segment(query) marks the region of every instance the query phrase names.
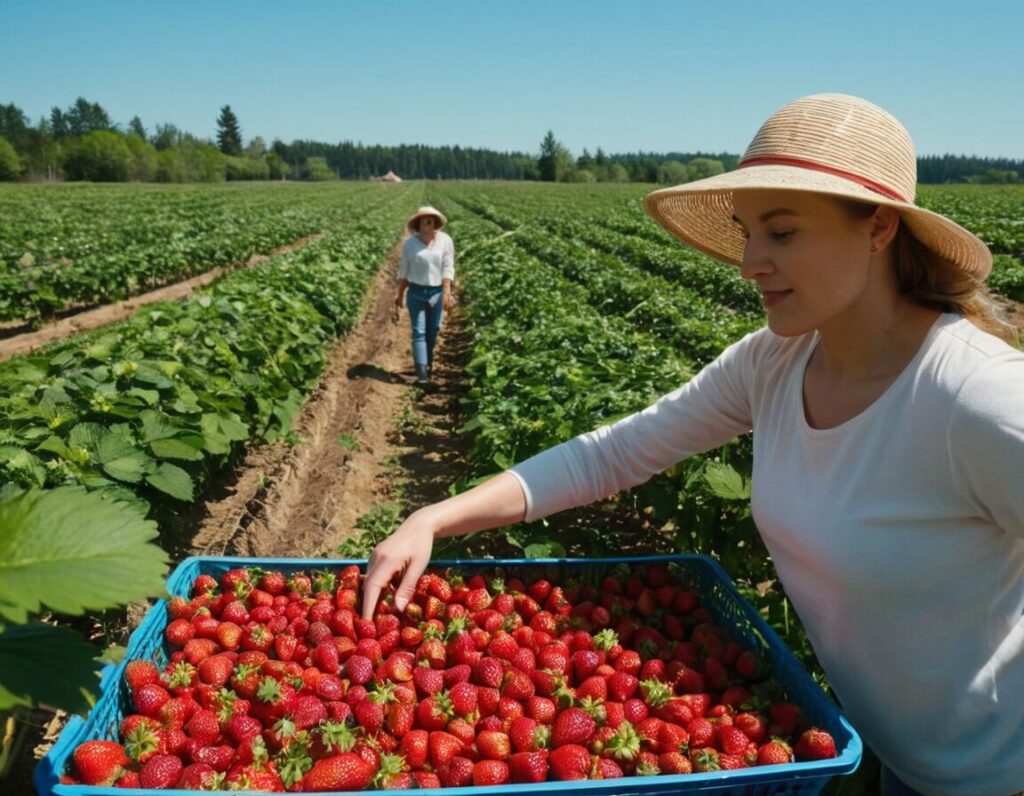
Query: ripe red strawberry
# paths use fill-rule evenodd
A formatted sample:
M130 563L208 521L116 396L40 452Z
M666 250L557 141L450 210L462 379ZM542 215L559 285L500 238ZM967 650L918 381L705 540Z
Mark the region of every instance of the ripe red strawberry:
M508 735L504 732L484 730L477 735L476 743L477 749L481 757L496 760L503 760L511 754L511 743Z
M694 719L687 724L686 729L690 736L689 742L691 749L699 749L712 746L715 739L715 726L707 719L702 717Z
M756 765L780 765L792 763L793 756L792 749L782 740L776 738L768 741L760 746L757 751Z
M302 789L307 792L348 791L362 790L368 787L375 773L374 768L357 754L348 752L318 760L302 779Z
M552 729L551 742L552 747L558 747L569 744L585 745L589 743L596 729L596 722L591 716L580 708L571 707L562 711L556 719Z
M510 782L510 772L508 764L502 760L494 759L486 759L478 762L474 765L472 773L473 784L477 786L490 786L504 784Z
M453 757L460 754L463 748L463 744L455 735L442 731L431 731L428 738L429 758L435 770L450 763Z
M535 695L535 688L532 680L529 675L522 671L515 669L510 669L505 675L501 689L501 693L503 697L514 700L517 702L522 702Z
M419 727L429 730L442 730L447 726L452 714L452 704L447 692L442 691L420 701L416 708L416 722Z
M472 784L473 761L464 756L454 756L448 763L438 768L437 774L442 786L447 787L465 787Z
M385 710L383 704L365 700L355 705L353 710L355 718L358 724L365 730L368 735L373 735L379 732L383 728L385 717Z
M607 678L607 698L611 701L623 703L635 694L639 685L638 679L633 675L627 672L621 671L617 671Z
M361 655L353 654L348 659L345 664L344 676L353 683L359 685L364 685L372 680L374 675L374 668L371 660Z
M598 674L594 674L584 679L576 688L576 696L577 700L582 700L587 697L589 697L594 700L605 700L608 696L608 679Z
M555 780L580 780L588 778L592 765L590 753L584 746L577 744L568 744L554 749L550 754L548 760L551 774Z
M478 702L478 694L479 690L477 686L468 682L460 682L453 685L448 692L449 697L453 714L457 716L467 716L473 713L477 710Z
M550 727L540 724L532 718L523 716L513 719L509 726L509 737L516 752L531 752L547 747L550 741Z
M197 750L192 755L193 762L199 762L208 764L218 772L225 773L230 766L235 756L235 749L226 744L219 744L219 745L203 747Z
M829 733L816 727L812 727L802 733L793 749L794 754L797 760L817 760L834 758L836 754L834 739Z
M205 763L193 763L183 768L179 778L174 787L186 790L216 790L217 773L211 766Z
M182 618L172 620L164 630L164 635L169 645L173 648L181 648L195 636L195 628L189 620Z
M216 744L222 735L217 715L211 710L204 709L198 711L190 718L185 726L185 730L188 736L197 740L203 746L208 746Z
M733 725L726 725L722 724L717 727L717 746L722 752L735 755L742 755L747 751L747 747L751 744L750 740L742 729Z
M414 724L415 716L415 709L413 705L409 704L400 704L397 703L389 705L386 709L385 721L388 732L396 738L401 738L411 730Z
M109 785L120 776L123 768L131 762L123 747L116 742L103 740L82 742L75 750L72 756L75 770L81 782L87 785Z
M588 677L593 674L596 669L602 662L599 654L593 650L588 649L574 651L571 658L573 671L577 681L581 682Z
M143 789L167 789L173 787L178 781L183 769L183 764L180 758L172 755L156 755L148 760L143 766L140 772L140 784Z
M234 664L231 658L226 655L214 655L207 658L200 663L197 670L200 681L207 684L218 688L225 685L231 677L234 669Z
M473 681L479 685L487 687L497 688L501 686L504 675L504 667L501 661L493 657L483 657L474 668L474 672Z
M157 717L161 709L171 697L167 690L157 683L149 683L132 692L137 712L148 717Z
M765 741L767 737L767 727L764 718L761 714L749 711L737 713L733 720L734 724L742 730L747 736L751 740L759 744Z
M151 661L143 660L131 660L126 665L124 672L124 678L130 690L134 691L144 685L151 684L159 684L161 680L160 676L160 672L157 668Z
M400 752L405 758L409 766L414 770L422 768L425 764L429 756L429 734L426 730L418 729L413 729L403 736L400 743Z
M521 783L542 782L547 780L548 772L548 753L546 749L530 752L519 752L511 755L508 760L511 781L515 783Z
M328 714L327 708L321 700L313 694L302 693L297 695L288 710L288 715L298 730L308 730L318 725L323 721L327 720Z
M540 723L549 724L553 722L556 714L556 706L553 700L542 696L535 696L528 699L524 702L524 714Z
M670 752L664 752L658 755L658 767L662 774L690 774L693 770L693 766L689 758L682 751L674 751Z

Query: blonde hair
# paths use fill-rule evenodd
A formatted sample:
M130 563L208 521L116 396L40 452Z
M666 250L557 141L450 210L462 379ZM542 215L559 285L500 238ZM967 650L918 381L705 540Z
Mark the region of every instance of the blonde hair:
M946 312L958 313L977 327L1015 346L1020 344L1019 335L996 304L983 281L965 271L922 244L901 224L894 243L896 258L896 270L900 291L919 304Z
M984 282L924 245L901 223L893 242L896 273L900 292L919 304L941 311L959 314L980 329L999 338L1016 347L1021 347L1020 335L995 302ZM855 218L865 219L873 215L879 206L855 201L839 200Z

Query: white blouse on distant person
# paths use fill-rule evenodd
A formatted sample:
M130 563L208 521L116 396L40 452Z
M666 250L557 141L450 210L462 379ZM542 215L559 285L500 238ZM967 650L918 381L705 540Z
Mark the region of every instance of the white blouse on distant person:
M528 521L632 487L697 452L707 451L753 429L752 507L754 518L784 585L834 689L855 727L903 782L926 795L1004 796L1024 786L1024 493L1024 355L953 313L939 317L913 360L880 398L858 415L834 428L816 429L805 420L802 393L804 370L819 340L816 333L784 339L763 328L733 345L687 384L641 412L539 454L511 469L525 490Z
M404 279L413 285L437 287L442 285L444 279L454 280L454 245L451 237L443 231L437 231L429 244L423 242L419 236L414 234L407 238L403 246L398 279Z

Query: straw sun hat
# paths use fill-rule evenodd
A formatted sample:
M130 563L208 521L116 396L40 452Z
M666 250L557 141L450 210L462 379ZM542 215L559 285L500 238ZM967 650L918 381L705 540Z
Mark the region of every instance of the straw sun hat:
M736 170L651 193L644 199L647 212L677 238L717 259L737 265L742 259L745 242L739 227L733 220L733 191L760 189L807 191L896 208L909 232L922 244L981 280L992 270L992 255L983 241L953 221L915 205L916 159L912 140L903 125L886 111L860 98L839 94L819 94L795 100L775 112L761 127L747 149Z
M438 221L437 225L437 229L441 229L447 223L447 219L442 213L432 206L421 206L407 221L407 228L412 232L416 232L418 223L421 218L428 215L436 217Z

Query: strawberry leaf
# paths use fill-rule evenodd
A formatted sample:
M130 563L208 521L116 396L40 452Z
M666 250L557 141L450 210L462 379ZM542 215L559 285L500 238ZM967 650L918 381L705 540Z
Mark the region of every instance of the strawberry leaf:
M99 667L94 657L97 649L72 630L37 622L13 626L0 631L0 712L19 705L28 706L42 703L74 712L84 711L89 705L86 692L95 693L99 683L96 673Z
M119 502L78 487L62 487L44 492L35 490L23 492L0 502L0 619L19 622L44 608L63 614L80 614L88 610L101 610L162 593L167 554L150 542L158 536L155 523L145 519L144 505Z
M193 501L193 481L186 471L175 465L165 462L157 466L153 472L146 477L146 481L155 488L173 497L183 501Z

